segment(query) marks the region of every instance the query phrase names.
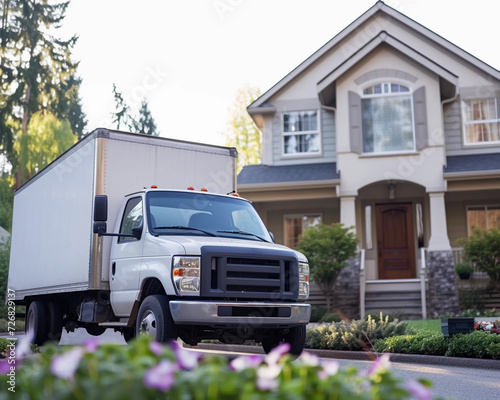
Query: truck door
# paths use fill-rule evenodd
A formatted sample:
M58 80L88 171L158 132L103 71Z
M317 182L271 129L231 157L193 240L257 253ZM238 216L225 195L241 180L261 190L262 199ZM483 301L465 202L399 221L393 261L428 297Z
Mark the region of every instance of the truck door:
M141 234L141 240L131 237L118 237L112 247L111 255L110 282L112 306L116 316L128 316L130 313L139 289L139 282L144 239ZM119 232L125 234L131 234L133 229L143 229L143 201L141 197L135 197L128 200L122 216Z

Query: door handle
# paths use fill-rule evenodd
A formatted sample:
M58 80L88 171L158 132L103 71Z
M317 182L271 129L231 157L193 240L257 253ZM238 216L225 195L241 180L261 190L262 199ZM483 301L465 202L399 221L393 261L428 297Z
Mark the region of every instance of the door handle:
M113 262L112 265L112 275L114 276L116 272L116 262Z

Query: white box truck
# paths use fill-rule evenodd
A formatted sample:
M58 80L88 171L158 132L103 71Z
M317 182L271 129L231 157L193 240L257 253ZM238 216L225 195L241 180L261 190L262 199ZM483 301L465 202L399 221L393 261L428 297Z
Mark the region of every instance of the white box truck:
M63 328L70 331L83 326L90 334L98 335L111 328L121 332L127 340L141 333L152 334L158 342L179 338L192 346L205 339L217 339L225 343L240 343L253 339L269 351L283 340L290 343L292 353L299 354L304 346L306 325L310 317L310 306L304 302L309 295L308 264L304 255L275 243L251 203L236 195L236 149L207 145L97 128L17 190L15 194L8 287L18 304L26 306L26 329L37 344L59 339Z

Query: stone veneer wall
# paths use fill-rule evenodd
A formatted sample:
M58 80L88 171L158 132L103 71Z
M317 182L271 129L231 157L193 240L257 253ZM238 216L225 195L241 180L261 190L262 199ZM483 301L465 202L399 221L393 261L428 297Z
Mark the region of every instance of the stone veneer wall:
M452 250L448 251L426 251L426 264L428 283L428 297L427 302L428 318L435 318L449 314L457 314L460 310L459 298L457 289L455 285L455 270Z
M360 319L360 258L359 255L349 260L349 265L342 270L336 280L333 290L333 307L335 312L339 314L343 318L356 319Z

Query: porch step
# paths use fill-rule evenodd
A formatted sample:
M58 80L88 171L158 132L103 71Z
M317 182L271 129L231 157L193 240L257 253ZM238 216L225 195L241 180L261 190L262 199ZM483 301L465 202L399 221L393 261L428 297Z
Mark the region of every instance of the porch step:
M392 290L394 291L366 292L365 299L365 314L377 314L381 312L385 314L390 314L395 316L399 316L406 319L421 318L422 314L421 295L420 291L402 291Z

